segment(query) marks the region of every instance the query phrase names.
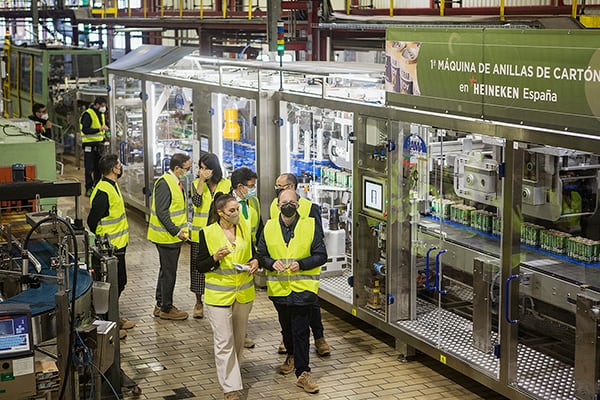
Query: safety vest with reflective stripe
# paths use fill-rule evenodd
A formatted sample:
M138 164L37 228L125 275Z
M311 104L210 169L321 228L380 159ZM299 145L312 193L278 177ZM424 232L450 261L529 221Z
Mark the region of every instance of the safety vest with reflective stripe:
M155 183L153 193L156 193L156 189L158 182L162 179L167 183L171 193L171 203L168 211L172 222L181 230L187 230L187 220L185 194L183 193L175 176L166 171ZM155 196L153 196L152 200L150 217L147 235L147 239L155 243L162 244L169 244L181 242L180 238L170 234L160 221L156 213Z
M114 186L110 183L101 179L94 189L90 197L90 207L98 191L104 191L108 196L109 210L109 214L101 219L97 226L95 234L100 237L108 236L110 243L118 249L124 248L128 243L129 234L128 233L128 222L126 216L124 202L123 198L116 182Z
M297 210L298 213L301 218L305 218L309 216L312 206L312 202L304 197L300 197L299 202L299 206ZM272 202L270 208L270 219L278 219L279 217L280 211L278 207L278 200L276 197Z
M256 238L260 216L260 203L257 197L254 196L246 200L247 204L248 218L244 218L243 213L240 208L240 217L247 220L250 225L252 237L252 241L253 245L257 245L257 236Z
M204 297L204 302L209 305L218 306L229 306L236 301L240 303L249 303L255 299L255 290L253 276L246 271L239 271L234 267L233 263L243 264L249 262L252 258L252 245L250 232L246 223L239 223L236 227L235 249L226 237L221 227L217 222L203 228L208 250L212 257L222 246L227 246L234 251L221 260L218 268L205 274L206 283Z
M281 228L279 218L268 220L265 225L264 232L265 243L270 257L275 260L283 259L294 260L299 260L307 257L311 255L311 246L314 238L315 222L314 218L309 217L305 218L299 218L294 231L295 233L286 247ZM292 292L298 292L309 291L317 294L319 285L320 273L321 266L308 270L301 270L294 272L287 270L283 272L271 271L266 271L266 276L268 296L281 297L287 296Z
M210 208L213 200L213 195L205 182L202 193L202 202L199 207L195 206L193 208L193 215L192 220L190 241L199 242L199 231L203 228L207 226ZM221 192L227 194L231 191L231 183L229 179L222 178L216 185L214 193ZM195 179L192 183L192 193L195 193L198 187L199 179Z
M104 139L104 132L100 131L95 134L83 134L83 128L80 117L79 126L80 124L80 132L82 139L82 144L89 143L93 143L102 142ZM88 113L91 118L91 123L90 128L100 129L105 123L105 116L103 112L101 115L102 121L100 121L97 114L93 109L89 108L83 113Z

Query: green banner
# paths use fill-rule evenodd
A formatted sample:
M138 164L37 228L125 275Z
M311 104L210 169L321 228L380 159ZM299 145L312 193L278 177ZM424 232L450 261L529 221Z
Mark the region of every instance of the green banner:
M474 29L396 28L388 28L386 36L386 82L387 100L390 105L406 106L479 118L600 135L600 32L586 31L500 29L496 28Z

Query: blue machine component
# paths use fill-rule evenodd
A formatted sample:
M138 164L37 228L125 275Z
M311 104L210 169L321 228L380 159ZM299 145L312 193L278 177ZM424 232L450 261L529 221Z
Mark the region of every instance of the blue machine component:
M31 309L31 315L34 317L48 312L54 310L56 303L54 297L58 289L57 284L42 282L38 288L31 288L20 293L4 301L3 304L28 304ZM56 256L56 247L48 242L30 242L28 250L35 256L42 266L41 275L52 276L56 276L56 271L50 268L51 258ZM88 291L92 285L92 277L88 271L80 269L78 273L76 298L78 298ZM72 267L69 274L71 280L70 287L73 287L73 280L74 272ZM36 274L34 266L30 264L29 271L32 274ZM21 256L18 254L12 254L16 257ZM72 299L72 293L70 293L70 299Z

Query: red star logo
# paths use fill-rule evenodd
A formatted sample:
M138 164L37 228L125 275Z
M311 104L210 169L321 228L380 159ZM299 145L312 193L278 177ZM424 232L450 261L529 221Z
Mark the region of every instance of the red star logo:
M471 88L473 85L473 84L477 82L477 81L473 75L472 76L469 81Z

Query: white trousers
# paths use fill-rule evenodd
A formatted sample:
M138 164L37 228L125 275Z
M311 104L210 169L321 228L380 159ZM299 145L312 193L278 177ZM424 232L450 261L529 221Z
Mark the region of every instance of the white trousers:
M219 383L224 393L242 390L243 386L240 367L242 360L246 333L249 314L253 306L253 302L243 304L236 301L231 307L218 307L209 305L205 305L206 314L213 330L215 362Z

